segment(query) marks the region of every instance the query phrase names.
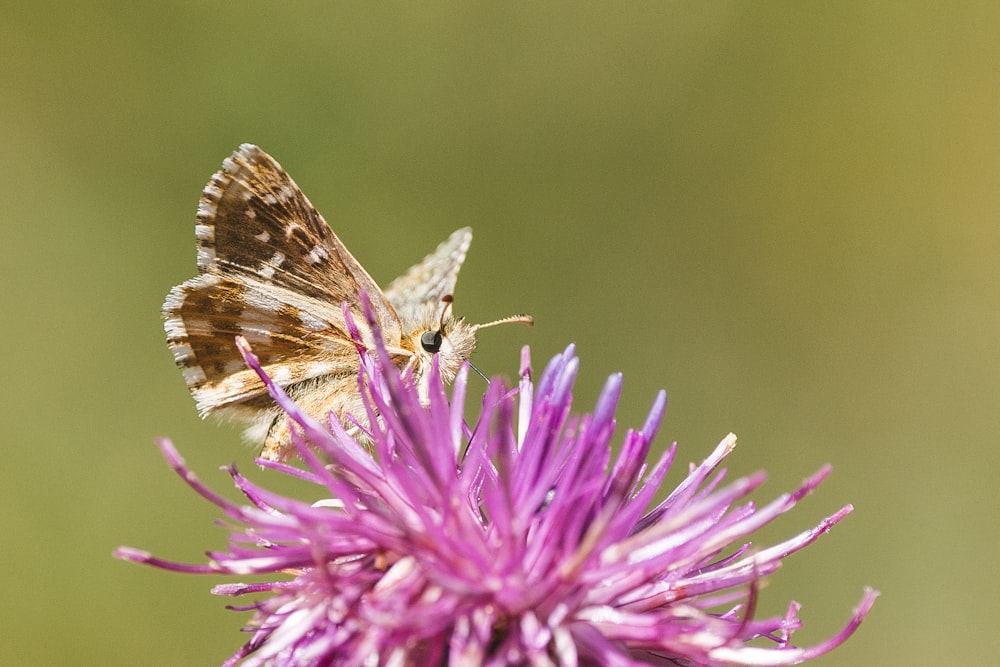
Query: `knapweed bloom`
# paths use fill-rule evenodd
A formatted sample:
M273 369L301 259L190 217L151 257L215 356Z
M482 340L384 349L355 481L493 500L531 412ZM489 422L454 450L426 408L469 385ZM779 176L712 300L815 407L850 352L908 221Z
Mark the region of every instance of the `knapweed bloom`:
M461 370L448 397L435 367L425 394L395 370L382 351L362 352L362 374L372 441L363 447L334 418L328 426L313 421L264 376L251 353L247 362L264 377L272 396L297 426L296 444L304 467L262 462L266 467L313 482L316 496L305 501L281 496L249 482L234 467L227 470L249 502L233 505L198 482L170 443L160 443L168 462L194 490L223 509L232 526L228 551L209 552L207 565L186 565L161 560L137 549L119 548L118 557L181 572L274 576L268 583L222 585L213 590L219 595L252 595L249 641L224 664L267 665L791 665L825 653L844 642L867 615L877 594L868 589L847 625L824 643L808 648L794 647L789 637L800 625L794 601L783 616L756 618L760 579L774 572L784 557L812 543L852 510L845 506L815 527L772 547L759 547L747 541L754 531L791 509L829 474L826 466L793 491L759 508L746 498L765 481L762 473L726 483L719 465L735 446L730 435L663 500L655 501L675 454L675 445L650 464L646 461L667 402L661 391L641 429L627 431L616 456L611 446L622 376L610 377L591 414L571 414L571 393L579 363L572 346L552 360L535 384L525 350L519 387L511 391L498 379L489 383L479 419L469 428L464 420L468 369Z

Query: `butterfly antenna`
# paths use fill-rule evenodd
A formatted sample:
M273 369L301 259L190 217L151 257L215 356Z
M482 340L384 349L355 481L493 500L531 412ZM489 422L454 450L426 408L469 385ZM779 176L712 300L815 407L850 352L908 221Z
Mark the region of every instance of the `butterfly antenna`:
M482 329L502 324L513 323L522 323L532 327L534 323L532 316L525 314L520 314L506 317L485 323L473 325L471 330L476 331Z
M533 319L530 315L522 314L510 316L489 322L475 325L471 327L474 332L480 329L486 328L501 324L514 323L522 323L533 327ZM469 364L470 368L474 371L488 383L489 379L467 358L463 359Z
M473 332L486 328L501 324L512 323L523 323L533 327L533 319L530 315L522 314L510 316L482 324L472 325L471 328ZM439 325L439 330L443 332L444 326L444 318L453 301L452 295L445 295L441 300L445 305L442 311L441 317ZM468 364L471 369L485 381L489 383L490 379L467 358L463 356L463 360Z

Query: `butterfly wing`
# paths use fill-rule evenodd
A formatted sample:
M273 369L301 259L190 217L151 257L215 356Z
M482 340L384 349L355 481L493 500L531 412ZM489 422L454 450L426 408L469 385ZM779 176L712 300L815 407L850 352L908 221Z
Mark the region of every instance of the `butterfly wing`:
M455 231L430 254L391 283L385 290L385 295L403 323L413 323L427 304L439 304L444 296L453 294L459 273L471 243L472 235L471 229L467 227Z
M399 340L399 319L377 284L350 253L294 182L276 161L255 145L244 144L227 159L205 188L198 209L196 233L199 242L198 267L202 273L244 276L340 307L345 300L362 322L359 294L363 291L369 295L377 318L387 341Z
M265 370L278 384L289 385L320 376L348 374L357 370L356 353L346 332L331 321L343 316L336 310L305 301L294 293L250 280L204 273L171 290L164 306L168 344L202 415L264 395L265 389L254 371L249 370L234 344L236 335L246 337Z
M230 156L205 188L198 209L196 231L200 275L172 289L163 306L168 343L202 414L263 396L264 387L246 367L233 341L236 335L246 336L265 367L281 385L290 385L319 376L357 371L357 360L340 305L346 300L363 335L369 335L360 304L360 291L368 293L388 347L398 347L401 334L398 316L375 282L347 250L281 166L257 147L246 143Z

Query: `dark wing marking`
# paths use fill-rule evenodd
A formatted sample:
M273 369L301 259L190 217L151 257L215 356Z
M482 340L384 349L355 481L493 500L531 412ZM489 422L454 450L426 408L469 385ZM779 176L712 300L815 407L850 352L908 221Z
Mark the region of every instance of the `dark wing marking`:
M172 289L162 307L168 344L202 415L220 408L244 402L264 394L264 388L254 372L247 368L235 344L236 335L245 336L272 379L282 385L287 386L315 377L357 372L357 354L345 329L341 309L307 302L288 290L263 285L253 280L205 274Z
M337 308L346 300L357 319L363 320L358 294L363 291L369 295L387 343L398 344L401 335L398 317L376 283L345 247L294 182L274 159L254 145L244 144L227 159L205 187L197 212L198 266L201 273L248 276L262 283L284 288L303 296L330 304Z

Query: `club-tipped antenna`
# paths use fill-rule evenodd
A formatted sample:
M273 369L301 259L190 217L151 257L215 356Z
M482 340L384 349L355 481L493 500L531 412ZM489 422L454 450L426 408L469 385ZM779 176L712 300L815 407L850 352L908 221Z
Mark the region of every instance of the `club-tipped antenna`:
M534 323L532 316L525 314L519 314L506 317L489 322L480 324L472 325L472 330L477 331L481 329L503 324L512 323L522 323L532 327Z
M503 324L512 323L522 323L532 327L534 323L532 316L525 314L520 314L502 318L489 322L470 326L473 332L475 332L481 329ZM440 319L439 328L440 333L444 331L444 319L447 312L454 300L452 295L445 295L440 299L444 305ZM485 381L489 383L489 378L477 367L471 361L468 357L462 356L463 360L468 364L471 369Z
M506 317L485 323L473 325L471 327L474 332L484 328L490 327L502 324L513 323L522 323L532 327L534 323L533 319L530 315L520 314ZM489 378L483 373L467 358L463 359L469 364L470 368L489 384Z

